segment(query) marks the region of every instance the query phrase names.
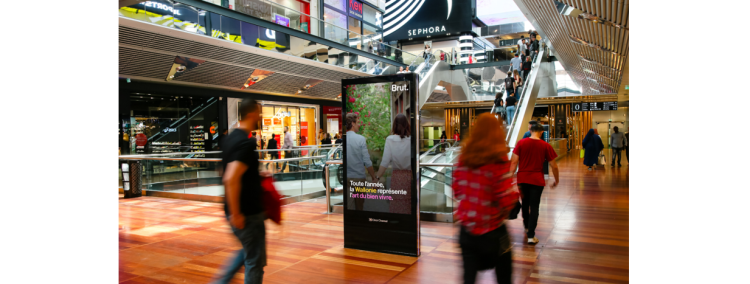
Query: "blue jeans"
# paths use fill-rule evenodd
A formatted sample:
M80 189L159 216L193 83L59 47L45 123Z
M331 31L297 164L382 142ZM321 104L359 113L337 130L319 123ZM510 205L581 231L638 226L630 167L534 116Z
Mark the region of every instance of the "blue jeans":
M515 106L507 106L506 109L506 124L509 125L511 124L516 109Z
M253 215L245 216L245 226L242 230L232 227L232 231L239 240L242 245L243 249L239 250L235 256L227 262L220 276L214 283L220 283L222 284L229 283L241 266L245 265L245 284L258 283L262 283L264 268L267 264L266 252L265 227L264 221L265 217L265 213L261 213Z

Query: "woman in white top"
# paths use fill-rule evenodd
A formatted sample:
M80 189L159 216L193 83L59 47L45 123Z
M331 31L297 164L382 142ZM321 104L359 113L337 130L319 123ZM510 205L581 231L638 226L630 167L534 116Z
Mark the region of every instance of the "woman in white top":
M392 127L392 135L389 135L386 139L382 161L376 177L380 180L389 165L393 168L391 179L390 188L386 189L399 190L404 190L407 194L392 194L393 200L390 201L390 213L411 214L412 169L411 164L411 153L410 126L405 114L398 114L394 120Z

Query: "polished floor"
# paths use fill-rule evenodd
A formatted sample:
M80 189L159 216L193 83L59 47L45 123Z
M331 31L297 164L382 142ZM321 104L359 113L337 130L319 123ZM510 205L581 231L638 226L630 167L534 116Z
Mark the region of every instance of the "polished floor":
M623 152L623 167L600 167L595 171L587 171L578 155L569 155L560 160L561 183L556 189L544 188L537 235L541 242L534 246L525 244L523 225L520 219L508 222L513 241L514 283L625 283L629 281L629 211L628 166ZM462 271L456 224L422 222L422 256L418 258L343 249L343 216L339 214L325 215L324 199L285 205L283 226L267 223L268 265L265 270L264 283L460 283ZM221 204L152 197L119 200L119 275L121 283L208 283L234 251L241 247L229 230ZM495 283L490 271L480 272L478 283ZM231 283L242 283L243 275L239 272Z

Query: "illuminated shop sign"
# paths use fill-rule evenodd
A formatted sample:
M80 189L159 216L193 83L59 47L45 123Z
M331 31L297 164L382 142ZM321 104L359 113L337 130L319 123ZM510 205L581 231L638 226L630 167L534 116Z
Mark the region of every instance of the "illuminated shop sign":
M349 0L348 3L348 14L349 16L361 21L362 19L363 21L363 6L362 2L354 0Z
M174 9L171 5L167 5L160 3L152 1L146 1L138 4L150 8L154 8L169 12L169 13L177 16L181 15L179 11Z
M421 37L445 35L450 34L458 34L471 31L472 15L471 5L462 2L449 0L391 0L386 2L386 11L383 24L385 41L390 41L401 40L416 37Z

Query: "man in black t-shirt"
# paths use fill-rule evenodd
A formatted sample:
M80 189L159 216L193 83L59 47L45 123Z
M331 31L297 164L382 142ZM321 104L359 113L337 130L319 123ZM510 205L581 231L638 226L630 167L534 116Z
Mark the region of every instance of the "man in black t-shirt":
M227 264L218 278L217 283L228 283L240 267L245 266L245 283L262 283L263 270L266 265L265 228L264 222L265 216L262 200L261 173L265 176L270 174L266 171L259 173L258 155L256 151L257 141L253 138L248 138L250 132L254 130L260 117L260 107L254 99L244 99L239 106L242 119L239 127L233 130L223 141L222 161L224 169L223 180L226 194L225 201L225 212L233 232L240 242L243 248Z

